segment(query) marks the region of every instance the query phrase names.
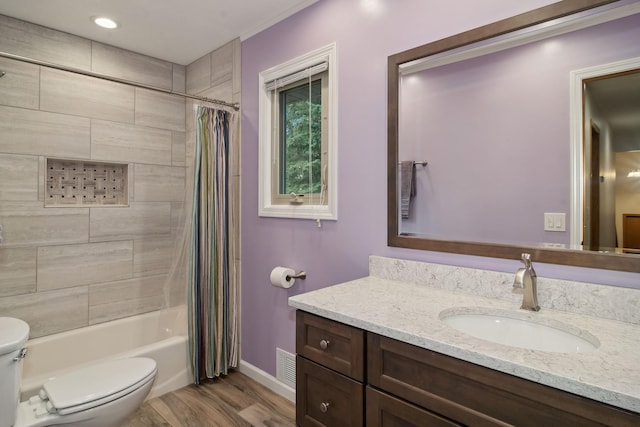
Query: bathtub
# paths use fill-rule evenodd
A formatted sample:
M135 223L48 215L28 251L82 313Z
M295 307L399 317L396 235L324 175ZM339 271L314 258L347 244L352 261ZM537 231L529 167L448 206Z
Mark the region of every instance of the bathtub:
M28 353L23 365L21 400L25 400L38 393L43 383L49 379L69 371L99 360L140 356L150 357L156 361L158 369L154 385L147 398L156 397L192 383L188 357L187 314L186 305L126 318L30 340L27 344Z

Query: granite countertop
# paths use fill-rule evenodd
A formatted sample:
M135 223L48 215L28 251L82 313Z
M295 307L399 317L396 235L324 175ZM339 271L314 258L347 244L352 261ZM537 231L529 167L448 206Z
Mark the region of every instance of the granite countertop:
M640 335L640 325L567 312L542 308L540 312L534 313L519 309L519 303L440 289L370 276L365 278L290 297L289 306L372 332L529 380L636 412L640 412L640 354L638 350ZM481 307L488 310L508 310L544 322L560 322L590 333L600 341L599 347L590 352L568 354L518 348L494 343L476 338L459 331L441 321L439 315L443 310L461 307Z

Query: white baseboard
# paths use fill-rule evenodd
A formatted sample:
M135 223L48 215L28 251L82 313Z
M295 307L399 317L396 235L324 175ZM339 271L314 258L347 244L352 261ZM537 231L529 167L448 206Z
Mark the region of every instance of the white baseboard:
M259 383L270 389L276 393L295 403L295 389L292 388L282 383L273 376L262 370L245 361L240 360L239 371Z

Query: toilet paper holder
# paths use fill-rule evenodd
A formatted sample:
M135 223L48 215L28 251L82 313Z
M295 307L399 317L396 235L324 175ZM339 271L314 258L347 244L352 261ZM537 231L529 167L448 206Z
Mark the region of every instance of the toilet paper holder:
M305 279L306 277L306 273L305 271L301 271L293 275L288 275L286 276L286 280L289 281L291 279Z

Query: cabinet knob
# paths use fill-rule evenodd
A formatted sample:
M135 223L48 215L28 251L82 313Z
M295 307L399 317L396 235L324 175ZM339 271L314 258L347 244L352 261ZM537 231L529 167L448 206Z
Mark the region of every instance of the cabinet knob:
M330 404L329 402L322 402L320 405L320 410L322 413L326 413L328 411Z
M324 340L324 339L320 341L320 347L322 350L326 350L328 347L330 343L330 341L328 340Z

